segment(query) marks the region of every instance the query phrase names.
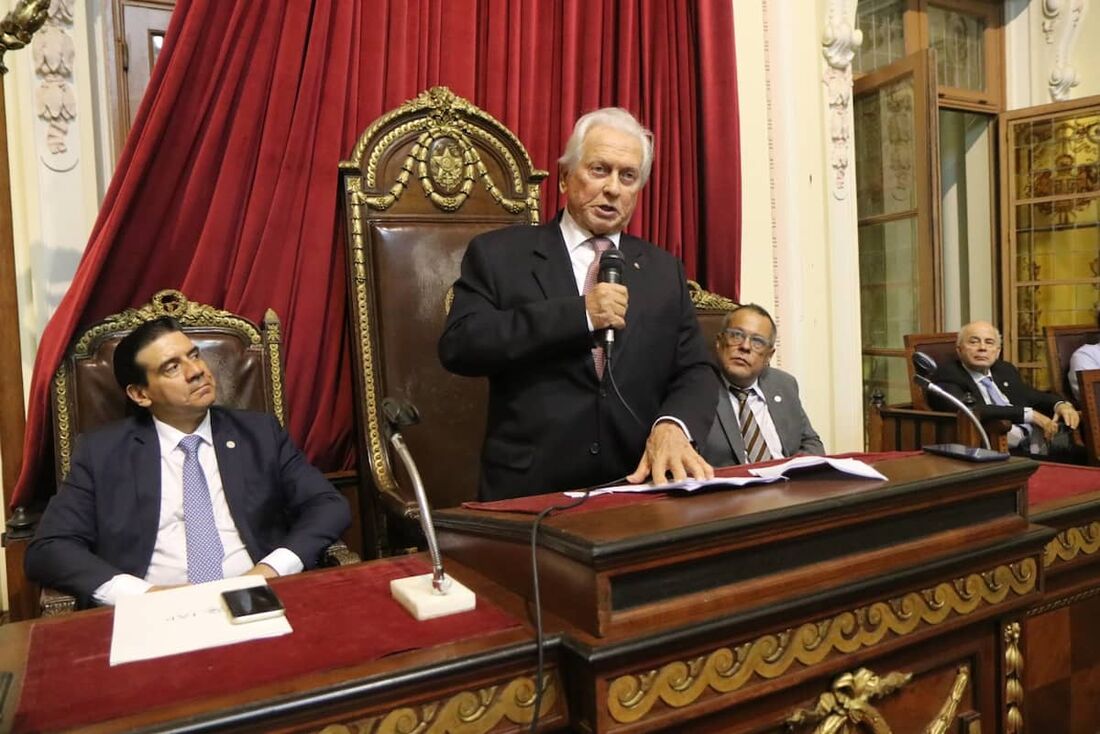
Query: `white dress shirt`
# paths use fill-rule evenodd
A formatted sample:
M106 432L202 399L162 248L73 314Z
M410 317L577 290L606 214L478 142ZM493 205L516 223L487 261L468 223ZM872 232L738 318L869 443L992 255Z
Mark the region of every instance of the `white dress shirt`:
M752 412L770 453L772 458L786 458L779 435L770 414L766 398L759 386L757 379L747 389L746 403ZM731 403L734 414L740 424L740 402L737 396L730 389L731 383L723 376L727 391L727 398Z
M1073 395L1080 401L1081 397L1077 371L1100 369L1100 344L1087 344L1078 348L1071 356L1068 373L1068 380Z
M1024 421L1027 425L1014 424L1007 435L1007 441L1009 448L1017 448L1026 438L1030 438L1029 445L1030 453L1037 454L1046 453L1045 441L1041 431L1031 431L1030 426L1033 410L1029 407L1024 407ZM966 367L967 371L978 387L985 404L990 405L997 405L998 401L990 394L983 380L987 377L991 379L992 384L1003 404L1012 405L1011 401L1002 391L990 373L982 373Z
M161 498L157 535L149 567L143 580L128 574L118 574L93 591L93 598L98 604L114 605L121 596L144 593L154 586L180 585L188 583L182 471L185 454L178 442L187 434L154 418L160 448ZM214 517L224 552L223 574L226 578L243 575L255 565L245 547L231 515L225 495L214 448L210 417L209 412L194 433L203 439L199 447L198 458L210 492ZM277 548L260 561L282 575L300 572L304 565L294 552L286 548Z
M596 258L596 247L588 242L594 235L579 225L571 216L568 209L564 209L560 223L560 228L568 253L577 285L577 293L583 295L584 287L589 269ZM691 442L691 435L683 421L673 416L660 416L653 425L663 421L671 421L681 428ZM614 248L619 248L621 232L604 235L612 244ZM591 317L586 311L586 323L588 331L594 331Z

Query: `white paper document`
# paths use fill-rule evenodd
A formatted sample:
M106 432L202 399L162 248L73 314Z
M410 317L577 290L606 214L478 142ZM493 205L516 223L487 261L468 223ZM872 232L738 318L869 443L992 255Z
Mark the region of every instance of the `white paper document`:
M626 484L600 488L589 492L589 496L613 493L629 493L678 490L691 492L700 489L712 487L741 487L749 485L770 483L782 479L787 479L787 471L826 465L842 473L869 479L887 480L885 476L866 463L853 458L835 458L824 456L800 456L772 466L748 469L752 476L744 477L719 477L709 480L696 480L692 479L655 486L649 483L636 485ZM564 492L568 497L581 497L586 493L582 491Z
M292 629L285 616L236 624L232 622L221 596L222 591L265 585L267 581L261 576L248 575L121 598L115 608L110 657L111 665L159 657L256 639L279 636L291 633Z

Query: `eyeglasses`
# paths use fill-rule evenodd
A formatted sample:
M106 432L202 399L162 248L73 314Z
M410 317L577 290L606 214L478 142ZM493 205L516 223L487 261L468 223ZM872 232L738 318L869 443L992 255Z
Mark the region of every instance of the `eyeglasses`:
M722 331L727 345L732 346L736 346L741 344L747 339L753 352L762 353L768 350L772 345L770 341L759 335L755 334L750 334L738 328L727 328Z

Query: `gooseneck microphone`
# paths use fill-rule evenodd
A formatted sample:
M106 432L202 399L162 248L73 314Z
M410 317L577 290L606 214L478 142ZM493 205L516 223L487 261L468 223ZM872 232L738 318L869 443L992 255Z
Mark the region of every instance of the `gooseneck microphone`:
M621 284L624 262L623 255L619 249L612 247L602 253L600 260L597 281L601 283L608 283ZM615 330L610 327L603 330L599 340L604 347L606 351L610 349L610 345L615 342Z
M911 360L915 370L914 381L947 400L953 404L966 415L978 431L983 443L983 448L991 451L991 445L986 431L971 409L956 397L933 382L929 376L937 370L937 363L932 357L925 353L918 351L914 351Z

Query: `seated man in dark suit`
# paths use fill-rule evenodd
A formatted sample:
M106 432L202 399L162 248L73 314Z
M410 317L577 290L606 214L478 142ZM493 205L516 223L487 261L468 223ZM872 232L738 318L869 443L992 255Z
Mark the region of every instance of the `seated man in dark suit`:
M745 304L726 315L722 330L715 339L714 350L724 378L715 421L702 451L704 458L714 466L751 463L802 454L824 455L825 449L801 405L797 383L793 376L769 365L777 334L776 326L768 311L755 304Z
M1015 366L1000 359L1002 339L997 328L984 320L966 324L959 332L956 347L958 360L939 366L931 380L965 403L970 398L975 405L973 409L979 419L1007 419L1014 424L1008 435L1009 448L1017 453L1047 455L1062 422L1070 429L1076 429L1079 423L1079 414L1070 403L1053 394L1036 390L1024 382ZM929 391L927 397L930 407L936 410L955 411L956 407L943 397Z
M158 588L212 580L249 573L269 577L293 573L317 565L323 551L351 522L347 502L316 468L310 465L272 415L215 407L216 383L199 351L173 318L163 317L143 324L120 342L114 356L115 377L141 414L78 437L70 472L47 507L26 556L26 572L30 579L75 595L80 603L114 604L120 597Z

